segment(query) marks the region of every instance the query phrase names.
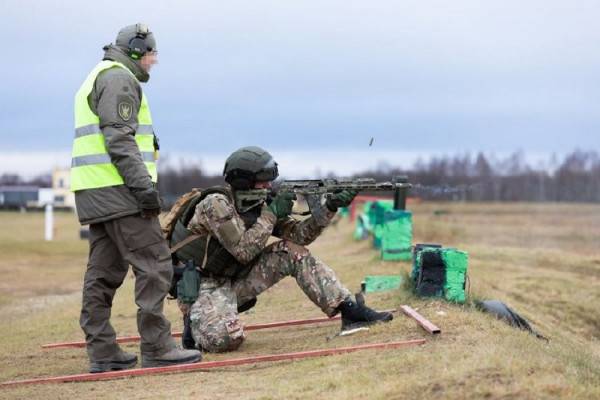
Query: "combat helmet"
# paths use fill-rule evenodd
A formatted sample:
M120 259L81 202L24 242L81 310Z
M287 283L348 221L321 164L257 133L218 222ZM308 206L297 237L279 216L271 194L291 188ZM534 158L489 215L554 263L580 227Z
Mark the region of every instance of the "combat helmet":
M225 177L225 181L231 185L234 190L245 190L252 189L256 182L267 181L274 181L278 176L278 167L272 156L265 150L256 146L243 147L233 152L226 160L223 174Z

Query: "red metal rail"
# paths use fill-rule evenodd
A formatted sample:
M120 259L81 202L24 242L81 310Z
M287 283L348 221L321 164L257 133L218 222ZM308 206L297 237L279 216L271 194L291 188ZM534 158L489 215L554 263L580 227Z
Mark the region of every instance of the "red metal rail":
M425 318L415 310L407 305L402 305L400 308L405 314L412 318L416 320L418 324L431 334L441 334L441 329Z
M258 356L217 361L208 361L192 364L177 365L173 366L139 369L134 369L92 374L88 373L84 374L39 378L15 381L11 381L0 383L0 388L11 387L34 384L108 380L121 378L138 376L212 369L217 368L250 364L317 357L355 352L358 351L376 349L391 349L424 344L426 339L415 339L413 340L370 344L339 348L308 351Z
M270 329L280 327L294 326L311 324L326 323L340 320L340 316L336 316L331 318L325 317L305 319L282 321L249 325L245 326L243 330L247 331ZM66 348L78 348L85 347L85 341L75 341L73 342L68 342L45 344L40 347L45 349ZM117 343L129 343L138 342L141 338L135 335L133 336L128 336L118 337L116 340ZM172 337L181 337L182 333L180 332L173 332ZM389 312L396 312L396 310L386 310Z

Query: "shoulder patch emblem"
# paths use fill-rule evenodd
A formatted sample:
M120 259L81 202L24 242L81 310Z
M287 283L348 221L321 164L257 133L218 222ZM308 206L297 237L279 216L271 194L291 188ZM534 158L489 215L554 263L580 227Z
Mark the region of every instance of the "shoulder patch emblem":
M130 102L126 102L124 101L119 103L118 104L117 108L118 114L124 121L129 121L132 115L133 106Z
M207 209L206 211L209 216L220 222L231 219L234 215L232 206L229 201L219 194L214 194L206 197L209 199L206 205Z

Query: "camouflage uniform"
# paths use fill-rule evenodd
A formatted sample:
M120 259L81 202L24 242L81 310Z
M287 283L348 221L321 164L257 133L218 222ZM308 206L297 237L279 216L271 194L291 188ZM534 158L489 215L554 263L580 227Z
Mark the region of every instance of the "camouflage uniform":
M190 313L192 332L195 340L205 351L216 352L235 350L241 345L245 336L237 311L238 305L251 300L286 276L293 276L300 287L313 303L329 316L336 314L336 307L352 294L336 279L334 271L304 248L318 237L335 213L328 210L321 210L325 218L316 218L312 216L301 222L290 217L277 221L275 216L266 205L262 206L256 222L247 229L243 218L229 199L221 194L210 194L198 204L188 227L193 233L215 237L244 267L243 273L234 278L214 277L202 277L197 301L192 305ZM283 239L268 246L265 245L272 234Z

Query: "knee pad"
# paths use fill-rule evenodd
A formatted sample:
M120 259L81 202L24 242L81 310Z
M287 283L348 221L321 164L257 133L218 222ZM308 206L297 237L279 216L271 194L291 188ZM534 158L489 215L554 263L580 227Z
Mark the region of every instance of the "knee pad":
M240 335L235 337L228 335L224 335L217 337L210 337L200 341L200 345L204 351L214 353L228 352L237 350L241 345L245 339L244 335Z
M217 327L209 327L203 326L200 322L192 319L191 323L193 336L196 342L199 343L204 351L216 353L232 351L237 350L241 345L245 339L245 335L243 329L239 320L225 321Z

